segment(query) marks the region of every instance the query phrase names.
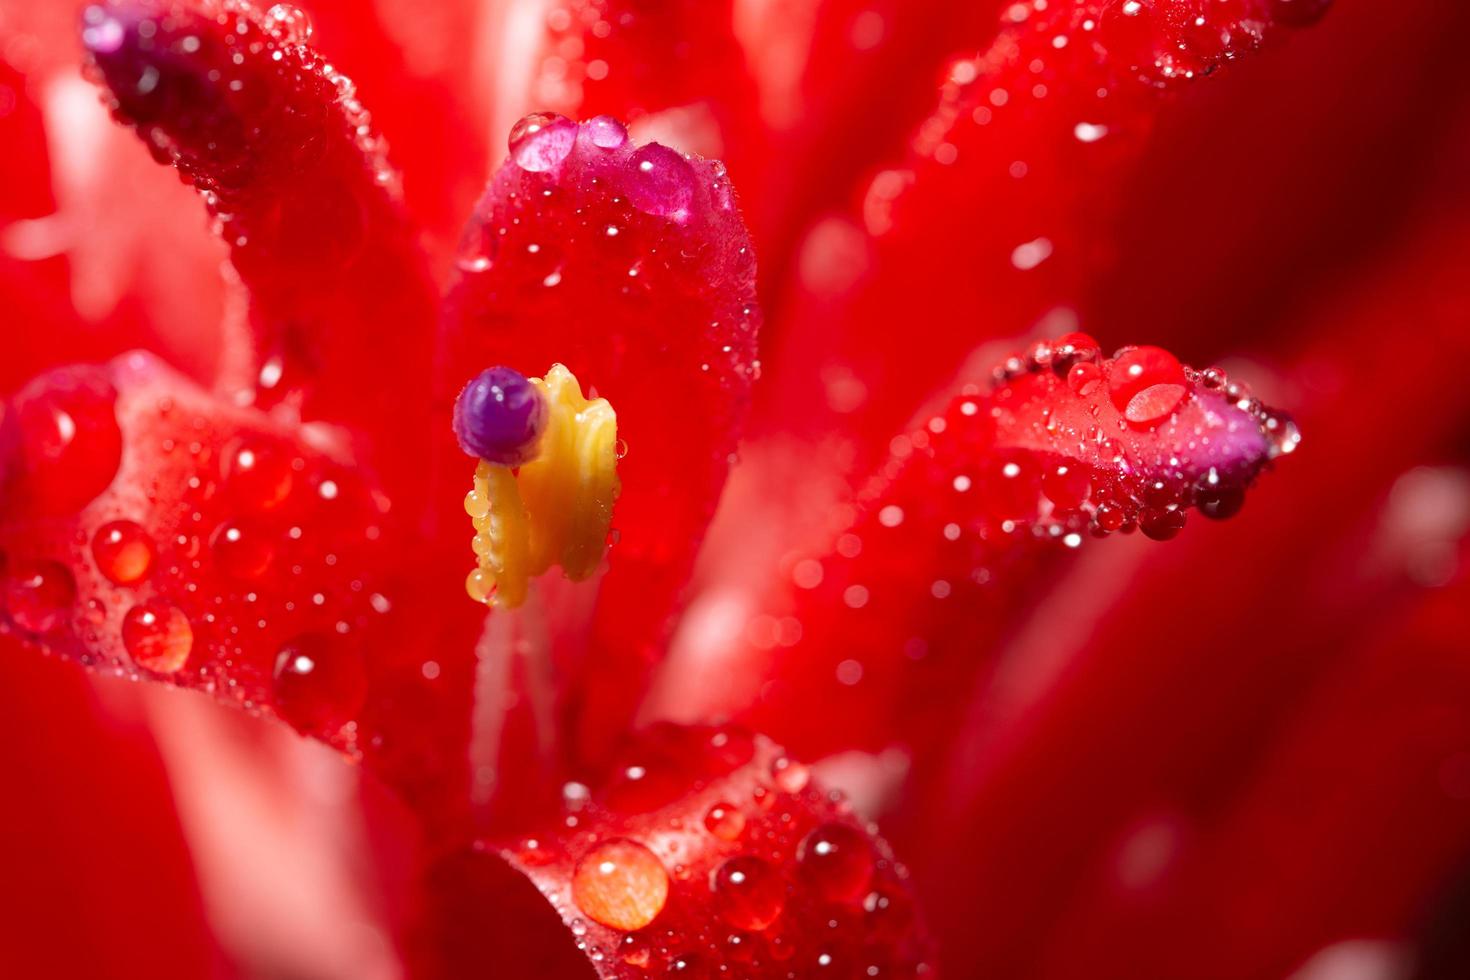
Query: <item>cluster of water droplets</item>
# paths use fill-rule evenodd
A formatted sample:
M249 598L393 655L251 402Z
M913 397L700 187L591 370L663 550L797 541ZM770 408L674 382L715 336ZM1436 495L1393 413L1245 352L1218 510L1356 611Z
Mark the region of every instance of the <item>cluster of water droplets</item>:
M959 396L940 423L960 428L996 417L998 451L988 456L1000 466L1003 481L990 481L988 492L1005 503L1002 528L1077 541L1077 531L1099 535L1137 530L1162 541L1179 533L1191 508L1218 520L1238 512L1250 483L1270 460L1294 451L1301 437L1291 418L1270 409L1217 367L1195 372L1158 347L1128 347L1105 359L1095 340L1081 333L1054 340L1040 343L996 366L991 393ZM1053 402L1039 408L1023 404L1011 419L1010 395L1019 392L1022 399L1076 399L1077 403Z
M344 608L386 612L389 600L371 592L351 568L381 534L379 524L386 504L347 469L300 452L278 436L246 433L222 442L214 423L168 395L130 394L125 450L112 456L95 452L100 432L121 440L117 392L96 383L68 383L63 373L17 395L6 416L4 501L8 527L0 531L0 627L50 649L69 652L84 664L209 689L252 707L268 705L303 731L337 741L364 701L365 677L353 634L367 613L342 615ZM48 494L51 524L33 521L35 494L53 486L71 489L60 496ZM59 521L71 531L47 530Z
M676 730L671 727L650 733L646 744L598 795L575 783L565 790L564 832L554 838L526 838L509 852L562 914L579 947L610 976L717 975L721 964L737 963L751 976L808 976L832 967L834 975L915 976L924 971L902 873L881 843L850 816L844 803L812 786L807 768L739 729Z
M83 39L97 74L110 91L110 105L120 121L135 127L157 161L177 167L203 194L218 233L235 249L249 248L260 231L241 215L237 192L265 174L279 173L280 166L263 166L261 160L298 154L303 143L322 139L321 106L332 105L339 115L342 137L355 151L334 179L351 182L348 169L365 169L370 184L398 192L398 174L388 165L386 144L373 127L371 115L356 97L355 85L309 45L313 30L308 15L295 5L280 2L265 10L241 0L224 0L211 18L202 12L93 6L84 13ZM351 220L330 222L337 238L353 238ZM330 201L333 211L349 212L352 204ZM350 241L335 250L348 251L357 245Z
M1111 0L1103 9L1100 22L1100 40L1115 68L1157 86L1207 76L1222 65L1260 48L1276 24L1299 28L1322 17L1332 0Z

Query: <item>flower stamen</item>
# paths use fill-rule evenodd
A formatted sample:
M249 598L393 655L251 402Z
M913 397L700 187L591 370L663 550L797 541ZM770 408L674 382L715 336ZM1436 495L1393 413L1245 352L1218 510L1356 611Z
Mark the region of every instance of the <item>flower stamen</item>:
M481 458L464 505L477 530L472 545L478 564L466 580L466 592L477 602L514 609L525 602L530 581L558 565L573 582L587 579L598 569L606 552L613 505L619 493L616 412L604 398L585 399L577 380L566 367L556 364L541 379L528 379L507 368L492 368L467 386L456 405L455 428L464 449Z

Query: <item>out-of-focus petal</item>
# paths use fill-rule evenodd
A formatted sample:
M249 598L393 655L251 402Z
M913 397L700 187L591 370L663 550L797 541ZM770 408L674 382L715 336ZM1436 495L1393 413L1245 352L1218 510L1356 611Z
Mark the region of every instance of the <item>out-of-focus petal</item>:
M1151 872L1139 846L1117 859L1116 877L1083 896L1066 926L1069 941L1050 945L1045 977L1136 977L1265 978L1285 976L1323 948L1366 936L1406 943L1413 941L1429 904L1470 854L1470 718L1463 709L1470 696L1470 668L1462 655L1470 617L1466 578L1423 595L1405 611L1388 611L1368 639L1337 647L1333 673L1296 705L1225 804L1170 848L1164 846ZM1157 895L1139 894L1141 884L1151 885Z
M555 0L546 5L523 5L504 36L529 63L524 90L509 78L500 101L498 122L506 126L529 111L552 111L583 119L605 114L628 122L639 140L656 140L686 152L727 159L742 183L748 178L746 166L758 153L764 136L755 119L754 88L733 29L732 0Z
M0 858L6 870L0 889L0 971L9 976L102 976L118 972L120 964L168 980L214 975L221 965L206 919L192 864L156 746L131 709L137 707L125 691L101 691L69 666L32 655L11 638L0 636L0 776L14 789L0 815ZM159 942L159 929L169 930L170 941Z
M1470 88L1456 56L1458 39L1470 31L1470 6L1410 0L1388 10L1371 3L1341 3L1319 24L1294 36L1284 49L1234 64L1220 84L1203 84L1161 106L1157 128L1119 192L1122 203L1110 232L1118 258L1107 275L1093 280L1083 305L1087 324L1108 337L1147 323L1151 339L1200 360L1283 343L1282 311L1333 300L1344 282L1409 234L1427 206L1437 209L1464 194L1459 177L1465 166L1463 123ZM1383 71L1386 52L1393 52L1395 70Z

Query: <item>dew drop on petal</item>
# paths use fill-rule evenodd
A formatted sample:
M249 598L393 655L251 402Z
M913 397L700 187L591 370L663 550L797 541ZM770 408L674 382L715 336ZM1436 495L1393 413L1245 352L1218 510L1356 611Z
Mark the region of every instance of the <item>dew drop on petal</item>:
M628 133L622 122L610 116L602 115L587 121L584 126L589 138L594 145L604 149L616 149L624 145L628 139Z
M804 878L829 901L840 902L855 901L867 894L874 867L872 848L864 835L854 828L840 823L828 823L817 827L804 838L798 848L798 858Z
M694 169L683 156L671 148L651 142L637 151L631 158L631 172L628 178L628 196L635 207L648 214L682 221L688 217L693 202L697 179Z
M166 674L176 673L184 667L192 650L194 636L192 627L186 615L176 607L162 600L152 600L131 608L125 617L122 626L123 645L135 663L148 670Z
M1186 522L1186 515L1183 509L1146 509L1139 515L1139 527L1147 537L1159 541L1171 540L1182 530Z
M584 855L577 865L572 882L572 897L583 913L605 926L629 932L643 928L653 921L665 907L670 887L668 873L657 857L643 845L625 838L616 838L601 843Z
M1182 365L1171 353L1159 347L1142 346L1123 350L1112 365L1108 381L1110 399L1119 412L1136 424L1146 424L1161 421L1177 408L1187 389L1187 379Z
M742 855L727 860L714 871L711 882L717 912L724 921L735 928L757 931L766 929L780 917L785 901L786 884L778 870L765 860L754 856Z
M291 457L279 448L263 440L244 439L231 446L225 454L223 471L226 487L232 498L247 508L265 510L278 506L290 494L294 480Z
M512 159L524 170L531 172L546 172L554 170L571 152L576 140L578 125L567 118L554 113L533 113L520 119L512 129L508 138L508 146Z
M1069 371L1067 377L1067 382L1070 389L1079 396L1086 396L1091 394L1101 382L1102 372L1100 367L1094 362L1083 362L1074 365Z
M1142 390L1130 400L1124 414L1128 421L1140 425L1160 422L1172 415L1186 394L1186 388L1179 384L1157 384Z
M725 841L736 841L745 829L746 819L742 811L730 803L720 802L711 806L705 816L704 823L707 830L716 837Z
M321 634L304 634L286 643L278 652L274 672L274 689L277 711L287 721L304 734L328 738L335 734L360 711L366 695L366 678L355 651L341 645L336 638Z
M210 545L216 564L226 575L240 580L253 581L258 580L271 570L275 557L275 546L267 534L253 525L237 521L227 521L219 526L211 536Z
M63 624L76 598L75 582L69 570L59 563L48 561L19 562L9 568L5 581L4 598L6 612L19 627L32 633L41 634L52 632Z
M147 578L151 570L155 556L154 544L145 531L136 523L125 519L107 523L97 531L92 542L93 555L99 571L110 581L119 585L133 585Z
M289 45L304 44L311 39L313 30L309 17L305 11L289 3L279 3L270 7L266 12L263 22L265 29L280 43Z
M69 372L42 378L14 398L12 415L18 452L17 467L20 487L37 513L57 514L75 512L97 497L114 480L121 460L122 436L115 414L116 392L104 378L87 372Z

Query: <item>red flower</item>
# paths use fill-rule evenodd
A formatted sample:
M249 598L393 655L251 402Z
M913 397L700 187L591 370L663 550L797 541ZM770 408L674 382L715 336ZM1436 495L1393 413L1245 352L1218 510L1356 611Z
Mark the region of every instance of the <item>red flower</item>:
M1466 353L1463 92L1451 57L1468 17L1425 2L1385 11L1352 4L1324 19L1327 0L1029 0L1025 3L573 0L256 6L243 0L116 0L87 8L2 0L0 21L0 290L6 316L0 418L0 659L13 774L0 947L7 975L825 976L1200 977L1460 976L1470 958L1452 927L1470 864L1470 674L1466 668ZM1246 489L1299 443L1297 425L1251 389L1299 416L1310 447L1247 505ZM161 181L125 129L199 194Z

